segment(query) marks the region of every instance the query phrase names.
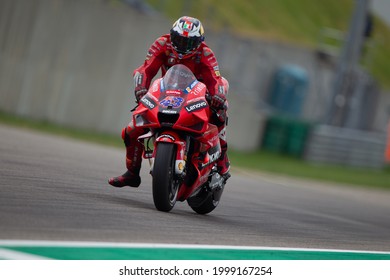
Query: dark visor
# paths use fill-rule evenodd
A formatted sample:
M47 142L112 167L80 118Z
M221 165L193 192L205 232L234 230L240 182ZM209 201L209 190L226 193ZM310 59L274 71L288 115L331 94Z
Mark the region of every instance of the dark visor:
M171 42L176 51L182 54L186 54L193 50L197 48L201 42L201 39L198 37L184 37L179 34L179 33L175 31L171 31Z

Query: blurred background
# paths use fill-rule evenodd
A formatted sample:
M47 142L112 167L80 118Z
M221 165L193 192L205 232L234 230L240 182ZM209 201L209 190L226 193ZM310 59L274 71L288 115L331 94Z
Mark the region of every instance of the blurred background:
M134 106L132 71L144 61L147 50L156 38L168 32L174 21L182 15L189 15L199 18L205 27L206 42L214 51L220 64L221 72L230 82L231 88L229 95L230 114L228 135L230 146L238 152L267 151L299 158L309 162L333 164L382 170L390 161L390 18L390 0L247 0L243 1L223 0L187 0L0 0L0 112L83 129L118 135L130 119L130 111Z

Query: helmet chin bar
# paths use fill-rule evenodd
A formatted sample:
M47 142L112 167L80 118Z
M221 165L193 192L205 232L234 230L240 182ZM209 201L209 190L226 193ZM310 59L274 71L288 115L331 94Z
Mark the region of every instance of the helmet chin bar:
M172 50L176 58L180 60L188 58L194 55L195 55L196 51L193 51L186 54L181 53L176 50L174 50L176 49L172 47Z
M174 52L178 59L182 59L190 57L195 54L200 45L204 39L203 32L203 28L201 32L195 28L193 33L188 31L190 30L183 28L184 25L176 22L170 31L170 35L171 43ZM196 25L186 25L186 27L190 26L195 27L193 26L201 27L200 22Z

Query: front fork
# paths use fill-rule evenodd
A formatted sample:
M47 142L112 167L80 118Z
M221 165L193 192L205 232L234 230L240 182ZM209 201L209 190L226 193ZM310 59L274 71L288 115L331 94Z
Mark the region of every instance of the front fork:
M187 158L187 154L189 149L190 141L190 136L187 135L184 140L176 132L172 131L165 131L153 133L150 130L147 134L141 135L138 139L144 146L143 157L149 160L150 168L150 172L152 175L153 170L155 154L156 154L156 148L160 142L172 143L177 147L176 151L175 168L175 174L184 179L185 174Z

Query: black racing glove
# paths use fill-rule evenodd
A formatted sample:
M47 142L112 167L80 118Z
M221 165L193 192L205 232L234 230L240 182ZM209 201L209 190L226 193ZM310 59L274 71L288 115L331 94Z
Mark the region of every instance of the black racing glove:
M139 102L143 96L147 93L147 89L145 87L139 86L140 87L136 87L135 90L135 95L137 102Z
M215 94L211 96L211 106L215 108L216 109L224 108L224 106L226 102L226 96L223 94L218 92L218 93Z

